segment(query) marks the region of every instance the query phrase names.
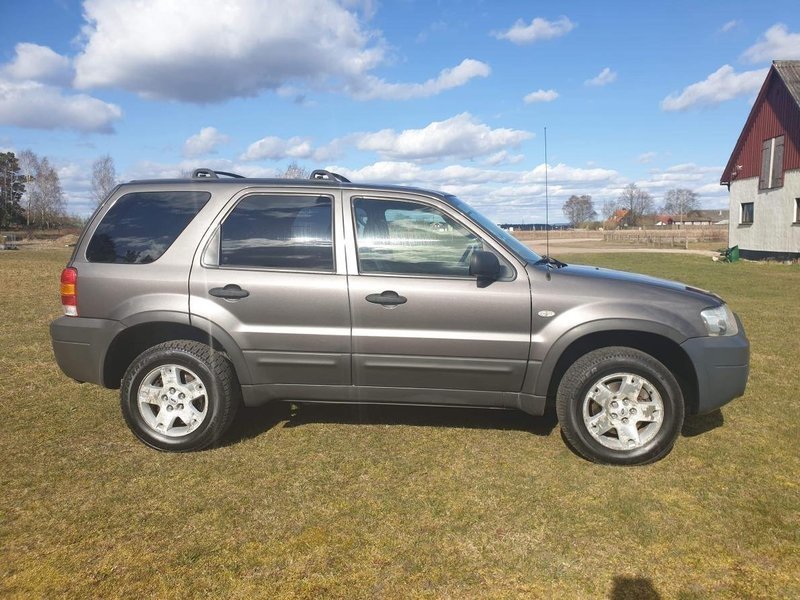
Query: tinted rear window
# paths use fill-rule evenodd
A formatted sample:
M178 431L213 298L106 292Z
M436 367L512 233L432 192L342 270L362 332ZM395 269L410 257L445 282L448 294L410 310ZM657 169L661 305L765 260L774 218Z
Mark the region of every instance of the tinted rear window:
M253 195L245 198L238 204L222 225L222 232L219 265L229 267L255 267L294 270L333 271L334 261L332 238L332 202L330 197L311 196Z
M173 192L139 192L124 195L111 207L95 231L87 249L86 255L89 262L143 264L155 261L164 253L207 202L211 196L208 192L177 191Z

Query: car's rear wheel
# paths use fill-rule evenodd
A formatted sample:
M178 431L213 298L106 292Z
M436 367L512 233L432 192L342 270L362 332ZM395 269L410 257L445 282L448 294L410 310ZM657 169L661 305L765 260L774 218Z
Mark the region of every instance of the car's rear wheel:
M658 460L669 453L679 434L684 416L684 401L680 386L671 372L659 361L647 353L629 347L609 347L592 351L581 357L566 371L559 385L556 404L559 421L566 439L579 454L592 461L611 464L644 464Z
M188 451L204 449L218 442L231 423L241 400L241 391L233 367L224 355L201 343L185 340L178 340L163 343L148 349L136 358L127 370L121 386L121 408L126 421L135 435L146 444L159 450L176 451Z

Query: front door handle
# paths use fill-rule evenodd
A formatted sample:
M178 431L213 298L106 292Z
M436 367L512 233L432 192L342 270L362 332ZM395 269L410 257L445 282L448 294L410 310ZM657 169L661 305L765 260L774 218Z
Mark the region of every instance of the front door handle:
M367 302L388 306L395 306L403 304L407 302L407 298L400 295L393 291L385 291L379 294L371 294L366 297Z
M208 291L210 295L221 298L231 300L236 300L245 298L249 296L249 291L242 289L239 285L233 284L229 284L223 287L212 288Z

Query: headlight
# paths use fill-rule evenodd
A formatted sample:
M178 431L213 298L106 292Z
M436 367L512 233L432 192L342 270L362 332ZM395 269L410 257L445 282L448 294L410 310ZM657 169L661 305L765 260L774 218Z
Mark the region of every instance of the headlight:
M709 308L701 311L701 317L710 336L726 336L735 335L739 332L736 320L732 312L726 304L713 308Z

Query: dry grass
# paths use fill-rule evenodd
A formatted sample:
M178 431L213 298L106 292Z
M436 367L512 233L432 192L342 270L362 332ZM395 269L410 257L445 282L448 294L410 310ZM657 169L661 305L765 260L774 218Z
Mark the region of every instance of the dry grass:
M725 265L689 255L603 255L568 258L675 278L722 293L742 316L753 345L752 372L747 394L712 416L690 419L674 452L660 463L642 468L611 468L586 463L567 450L552 419L534 419L520 413L410 408L276 407L244 412L226 446L199 454L171 455L151 451L131 437L120 416L116 392L71 382L61 375L52 359L46 325L59 311L56 278L68 255L61 249L0 254L0 421L4 426L0 442L0 595L7 597L137 597L400 598L594 597L641 598L654 591L666 598L798 597L800 523L797 392L800 339L796 320L800 267L746 263Z

